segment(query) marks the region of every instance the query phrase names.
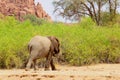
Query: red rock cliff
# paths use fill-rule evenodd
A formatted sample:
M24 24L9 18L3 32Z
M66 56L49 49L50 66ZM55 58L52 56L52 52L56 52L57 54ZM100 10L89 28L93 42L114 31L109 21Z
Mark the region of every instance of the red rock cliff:
M40 18L45 18L49 20L51 20L51 18L43 9L40 3L39 2L36 6L34 3L34 0L0 0L0 13L1 13L6 16L12 16L12 15L16 16L17 19L22 20L24 19L22 17L28 14L31 14L36 16Z

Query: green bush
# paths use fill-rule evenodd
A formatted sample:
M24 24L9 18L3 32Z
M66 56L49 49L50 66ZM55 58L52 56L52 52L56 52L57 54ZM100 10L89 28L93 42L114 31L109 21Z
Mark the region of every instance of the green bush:
M101 15L101 25L107 26L107 27L113 27L113 25L119 24L118 25L120 24L120 14L117 14L114 16L113 17L108 12L102 12L102 15ZM112 18L111 17L112 17Z
M41 19L36 17L36 16L29 14L25 16L24 15L24 20L30 20L30 22L34 25L40 25L44 23L44 22L48 22L44 19Z
M24 64L29 54L27 50L27 45L29 41L33 36L38 35L46 36L50 36L50 35L58 37L60 41L61 45L61 49L66 61L73 65L85 65L99 63L118 63L120 60L120 29L119 25L113 25L113 27L112 28L104 27L99 27L94 24L89 18L83 19L85 20L81 23L77 24L68 25L61 23L48 23L40 25L35 25L33 28L33 24L29 20L22 22L17 21L12 17L6 17L3 19L0 18L0 68L21 68Z

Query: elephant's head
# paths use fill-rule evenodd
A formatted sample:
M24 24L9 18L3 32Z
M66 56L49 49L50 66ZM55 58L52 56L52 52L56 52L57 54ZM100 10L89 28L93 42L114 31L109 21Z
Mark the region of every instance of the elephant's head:
M59 41L56 37L52 36L47 37L50 39L51 43L52 43L50 48L53 53L53 57L54 56L60 52L60 45Z

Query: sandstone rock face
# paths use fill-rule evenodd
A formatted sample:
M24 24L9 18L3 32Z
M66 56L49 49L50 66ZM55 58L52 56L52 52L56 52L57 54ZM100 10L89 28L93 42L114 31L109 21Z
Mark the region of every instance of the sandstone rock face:
M22 20L23 20L23 16L28 15L26 14L31 14L36 16L40 18L44 18L51 21L51 17L44 11L40 3L39 3L36 5L35 6L34 0L0 0L0 13L1 13L6 16L16 16L17 19Z

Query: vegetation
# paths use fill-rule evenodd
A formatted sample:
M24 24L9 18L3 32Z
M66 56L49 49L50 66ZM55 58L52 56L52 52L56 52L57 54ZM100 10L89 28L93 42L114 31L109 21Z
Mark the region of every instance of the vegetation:
M117 14L117 10L119 6L120 0L58 0L53 2L55 10L53 11L59 14L61 16L66 19L71 20L81 21L81 19L83 16L87 16L91 17L92 20L98 25L103 25L104 23L104 21L102 21L102 18L104 18L103 15L103 13L107 12L109 16L109 20L113 21L113 20Z
M0 19L0 68L21 68L24 64L25 61L28 57L27 45L29 41L33 36L38 35L47 36L52 35L58 37L60 41L61 45L61 49L66 61L73 65L86 65L96 63L116 63L120 61L120 25L116 24L111 27L103 26L105 27L96 26L96 24L89 18L83 18L81 23L76 24L72 24L54 23L47 23L40 25L34 25L30 22L32 21L27 20L23 22L16 21L13 17L5 17L1 16Z
M48 20L38 18L38 17L34 15L29 14L23 17L24 20L28 20L34 25L40 25L47 21Z

